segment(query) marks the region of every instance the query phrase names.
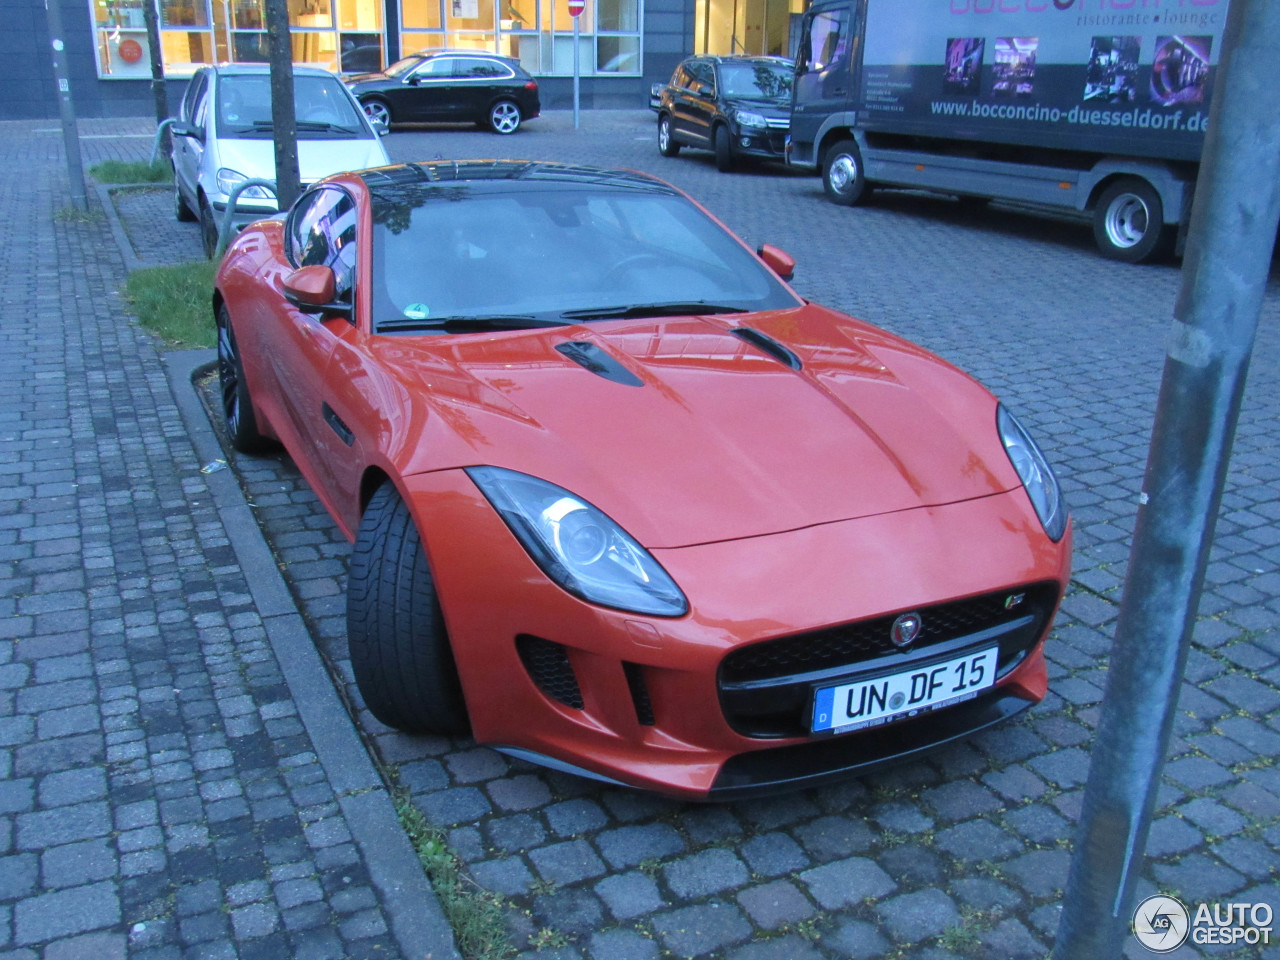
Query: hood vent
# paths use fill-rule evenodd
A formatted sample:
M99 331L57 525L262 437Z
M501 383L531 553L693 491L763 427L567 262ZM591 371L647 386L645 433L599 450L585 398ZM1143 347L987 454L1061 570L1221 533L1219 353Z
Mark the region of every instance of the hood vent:
M639 378L608 353L595 344L581 341L568 341L556 345L555 349L564 356L591 372L605 379L625 385L639 387L644 385Z
M733 335L765 352L793 370L798 371L802 369L802 364L798 356L778 341L760 331L747 327L736 327L729 330Z

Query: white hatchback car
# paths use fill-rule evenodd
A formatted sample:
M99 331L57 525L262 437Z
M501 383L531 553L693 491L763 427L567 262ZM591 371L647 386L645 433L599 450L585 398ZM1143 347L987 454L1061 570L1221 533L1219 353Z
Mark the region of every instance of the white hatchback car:
M269 67L264 64L224 64L202 68L193 76L183 97L178 117L172 127L176 217L184 221L200 220L204 251L211 257L216 247L218 225L232 190L247 179L275 180L275 164ZM381 166L391 163L379 136L387 131L372 125L345 85L334 75L320 68L293 67L300 180L304 186L333 173ZM275 194L260 187L250 187L239 196L231 223L235 229L278 212Z

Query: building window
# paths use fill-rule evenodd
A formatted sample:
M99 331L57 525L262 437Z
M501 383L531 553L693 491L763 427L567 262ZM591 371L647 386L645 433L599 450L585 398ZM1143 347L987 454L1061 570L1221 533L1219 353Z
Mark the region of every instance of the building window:
M158 0L162 52L166 76L189 76L200 66L222 61L263 63L270 59L264 0ZM293 62L358 73L382 68L383 60L382 0L288 0ZM94 21L99 76L105 78L149 78L151 70L143 11L144 0L90 0Z
M400 0L400 49L406 55L425 49L445 47L483 50L518 59L525 69L537 76L570 76L573 70L573 20L568 11L568 0ZM641 71L641 0L590 0L580 17L579 64L582 75L639 75Z

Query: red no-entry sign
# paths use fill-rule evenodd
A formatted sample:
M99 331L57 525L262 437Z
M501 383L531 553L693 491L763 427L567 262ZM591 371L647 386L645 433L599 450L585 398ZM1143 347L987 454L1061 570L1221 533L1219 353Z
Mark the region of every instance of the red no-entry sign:
M568 9L571 16L576 18L585 10L585 0L568 0Z

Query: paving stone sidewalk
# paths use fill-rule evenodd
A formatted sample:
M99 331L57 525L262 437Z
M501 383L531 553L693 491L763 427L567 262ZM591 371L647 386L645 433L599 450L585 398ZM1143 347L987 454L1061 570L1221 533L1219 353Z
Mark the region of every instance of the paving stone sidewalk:
M1 323L6 345L0 360L0 957L26 960L197 960L454 956L451 938L378 777L310 646L282 663L291 612L264 610L238 541L261 538L251 521L229 528L214 477L203 474L153 339L133 323L120 295L125 265L96 195L88 217L71 211L59 125L47 123L0 123ZM145 124L81 122L86 165L108 157L146 156ZM294 700L309 657L328 692L330 713L317 728L314 703Z
M513 949L541 958L723 957L732 960L835 958L1045 957L1052 944L1106 668L1177 276L1175 267L1135 268L1100 260L1082 226L995 209L976 214L943 200L891 193L856 211L826 204L817 180L766 167L721 176L708 155L656 156L651 113L585 113L581 131L553 112L506 138L459 129L398 130L387 141L393 158L514 156L582 161L651 170L689 191L751 243L775 242L799 258L796 288L804 295L878 322L939 352L990 385L1031 425L1058 467L1077 523L1074 582L1050 644L1052 692L1043 704L1014 722L903 768L833 787L753 802L699 806L614 789L518 763L468 741L399 735L371 720L350 683L343 623L346 544L286 458L229 457L313 636L344 688L366 742L430 821L445 830L475 884L502 902ZM1280 421L1277 417L1280 295L1273 282L1255 354L1235 455L1140 889L1200 901L1265 902L1280 911L1280 771L1275 767L1280 740ZM163 194L116 204L136 248L198 250L193 231L172 221ZM1264 948L1184 947L1170 956L1280 957L1276 944ZM1115 955L1147 956L1131 937Z

